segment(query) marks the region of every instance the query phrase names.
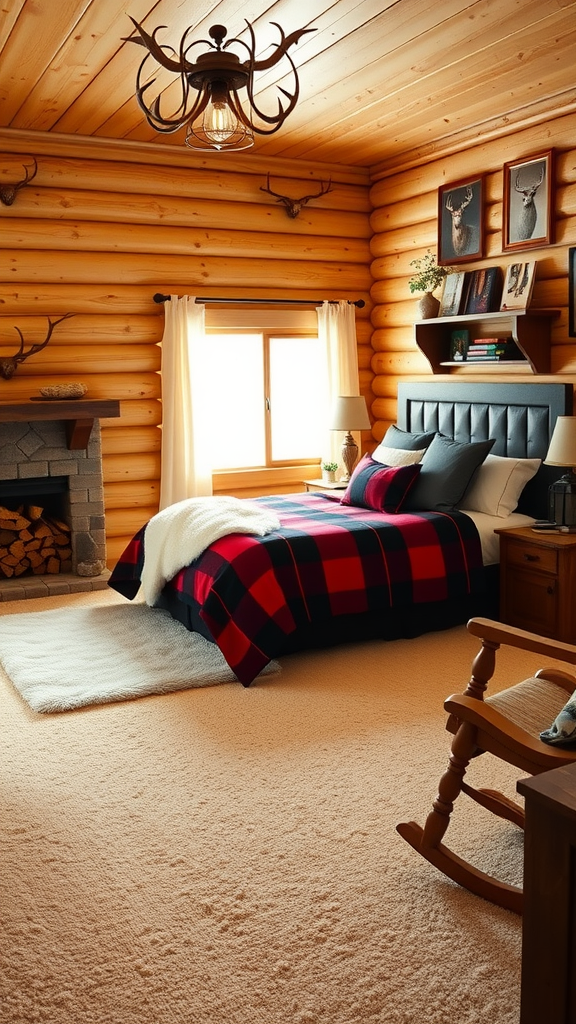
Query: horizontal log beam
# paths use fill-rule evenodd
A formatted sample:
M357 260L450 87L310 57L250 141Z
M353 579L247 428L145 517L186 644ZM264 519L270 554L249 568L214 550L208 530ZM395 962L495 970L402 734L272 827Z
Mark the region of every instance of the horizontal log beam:
M233 294L238 295L238 288L254 288L254 280L266 281L268 290L285 287L286 279L291 281L292 288L302 297L301 287L316 298L331 289L340 288L348 298L357 298L357 291L369 291L372 281L368 266L344 261L341 257L332 262L298 259L248 258L240 256L183 256L144 254L61 252L57 250L21 251L0 251L0 278L19 285L29 283L56 284L64 278L68 283L91 285L121 280L128 284L148 284L153 291L169 292L169 285L176 286L177 292L208 294L206 289L234 289Z
M290 260L294 253L294 234L277 231L268 233L251 230L237 230L232 220L227 230L139 224L123 224L120 231L118 223L99 223L87 221L42 221L37 219L13 218L10 223L10 230L0 232L0 249L21 250L57 250L61 253L72 251L76 254L87 253L97 263L99 253L108 254L147 254L171 257L201 254L202 260L212 257L236 257L240 252L250 253L250 259ZM369 245L365 239L308 235L302 243L301 258L306 261L328 261L366 264L370 259Z
M36 180L19 194L18 203L2 211L8 222L22 218L37 219L39 224L49 221L91 221L114 224L160 225L184 228L274 232L286 231L293 237L309 235L368 239L372 232L368 212L352 212L337 208L327 210L324 198L318 201L325 208L319 208L314 204L304 206L297 218L289 219L287 211L272 198L259 192L259 182L251 178L249 193L245 201L226 201L214 188L212 197L204 199L180 195L166 196L130 194L130 192L101 192L84 189L64 190L60 180L52 188L39 188ZM284 194L298 196L309 185L278 185ZM0 169L0 181L14 179L15 171L11 174ZM128 179L125 185L129 191L130 183Z
M250 154L227 153L226 172L222 172L222 155L203 152L198 155L181 145L146 143L73 135L51 131L45 132L1 127L0 132L0 147L2 151L17 154L35 153L37 157L53 157L56 174L61 173L64 162L76 166L78 175L93 161L93 187L105 189L116 167L122 172L122 164L127 168L123 173L133 181L132 191L150 192L151 180L157 183L156 191L185 187L192 181L210 180L218 183L222 189L233 174L243 176L250 174L266 176L268 172L310 182L323 177L332 177L333 181L366 187L369 181L369 170L362 167L307 160L304 174L301 160L294 160L255 156ZM101 169L104 162L106 166L106 173Z
M160 282L156 278L132 284L107 283L71 283L59 281L31 283L5 284L0 291L0 315L62 315L69 311L90 316L117 314L128 324L133 316L149 314L157 318L160 335L163 329L163 310L153 299L153 294L159 290ZM284 280L274 286L265 287L255 283L243 284L240 293L238 286L227 283L203 286L202 293L208 297L214 295L230 298L240 297L246 299L254 298L260 300L285 298L289 301L296 297L314 302L318 299L318 286L311 287L304 281L298 281L292 288L290 280ZM331 281L323 285L322 297L328 300L348 300L351 296L345 281L337 282ZM354 297L365 301L365 307L356 309L356 322L369 321L372 304L369 293L372 277L364 289L355 289ZM161 283L161 290L169 295L190 293L185 283L164 279Z

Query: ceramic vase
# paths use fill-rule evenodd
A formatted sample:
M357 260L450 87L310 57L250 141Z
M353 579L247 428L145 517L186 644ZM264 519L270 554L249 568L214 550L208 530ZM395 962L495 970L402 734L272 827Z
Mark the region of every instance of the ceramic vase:
M421 319L429 319L437 317L440 305L439 301L431 292L427 292L418 300L418 307Z

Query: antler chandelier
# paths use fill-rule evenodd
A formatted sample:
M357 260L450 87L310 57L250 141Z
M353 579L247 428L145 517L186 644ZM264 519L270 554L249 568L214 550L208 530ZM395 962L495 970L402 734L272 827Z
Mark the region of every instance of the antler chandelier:
M150 35L131 17L138 35L125 40L145 47L148 51L138 70L136 84L136 98L149 124L160 133L173 133L187 125L185 142L191 149L242 150L254 145L254 134L270 135L276 132L296 106L299 95L298 73L288 50L305 34L316 29L299 29L286 36L280 25L271 23L279 29L281 39L271 56L260 60L255 57L256 42L252 25L247 21L250 44L236 37L224 42L227 32L225 26L215 25L209 29L210 39L188 43L191 26L186 30L181 39L178 53L170 46L158 43L156 39L160 26ZM273 68L285 57L294 79L293 91L289 92L281 86L276 87L288 101L285 105L279 96L277 113L269 115L259 108L254 95L256 73ZM156 79L145 81L145 69L150 56L161 67L178 76L181 93L179 105L168 118L161 113L160 94L148 104L145 93L154 86ZM192 48L199 45L209 46L209 50L199 55L195 62L189 59ZM248 55L244 61L228 48L235 43ZM249 111L243 109L239 93L245 89L249 103Z

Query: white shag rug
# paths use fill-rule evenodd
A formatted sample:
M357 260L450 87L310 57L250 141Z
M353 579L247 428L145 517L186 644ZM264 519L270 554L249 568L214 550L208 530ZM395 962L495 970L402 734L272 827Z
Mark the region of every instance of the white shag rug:
M189 631L162 609L151 608L142 602L124 606L67 608L2 616L0 620L0 662L14 685L35 712L55 712L202 686L238 681L217 646ZM271 662L263 673L277 672L280 668L277 662Z

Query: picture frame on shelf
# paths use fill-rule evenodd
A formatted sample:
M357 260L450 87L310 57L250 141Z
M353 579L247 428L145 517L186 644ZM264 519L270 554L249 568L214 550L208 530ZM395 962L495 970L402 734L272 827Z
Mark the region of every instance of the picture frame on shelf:
M554 175L554 150L548 151L503 164L503 236L502 243L503 251L518 251L551 244L554 240L554 214L553 197Z
M470 337L469 329L456 329L451 332L450 343L450 362L462 362L466 361Z
M465 311L466 315L492 312L498 310L501 294L501 272L498 266L474 270L471 274L470 283L466 299Z
M576 246L568 251L568 336L571 338L576 338Z
M440 301L439 316L457 316L461 311L465 294L465 280L467 276L466 272L456 272L448 274L444 282L444 287Z
M516 262L509 265L506 271L500 306L500 311L515 310L526 310L529 306L532 294L536 273L536 261L530 262Z
M481 259L483 255L484 237L483 209L484 205L484 176L456 181L438 188L438 231L437 262L441 266Z

